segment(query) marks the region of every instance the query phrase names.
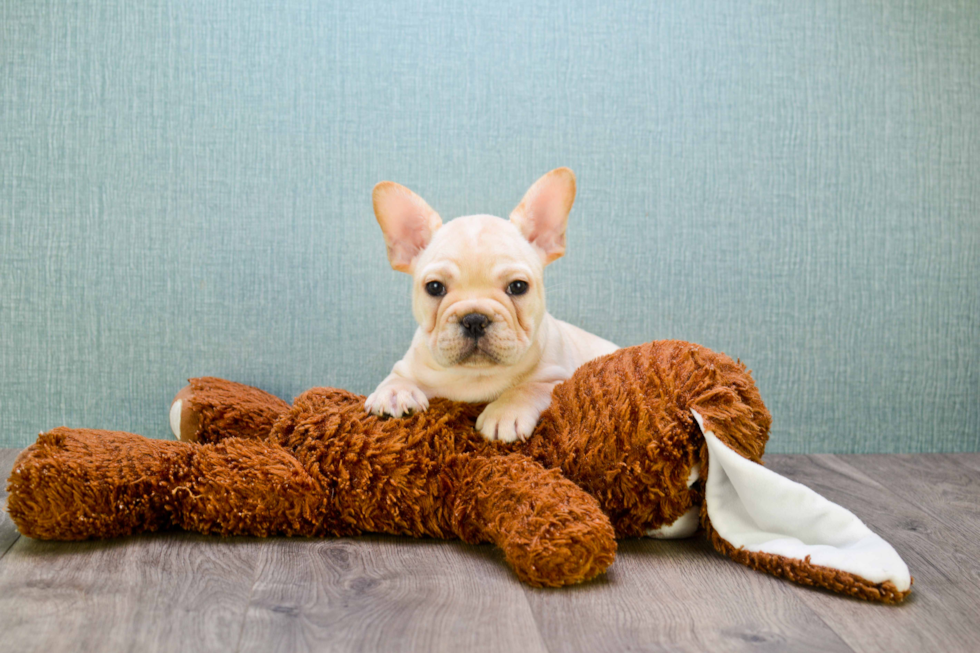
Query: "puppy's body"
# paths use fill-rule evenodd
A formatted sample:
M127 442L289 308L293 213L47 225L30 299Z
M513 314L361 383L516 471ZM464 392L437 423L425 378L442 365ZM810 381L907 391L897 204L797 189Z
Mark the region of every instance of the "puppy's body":
M544 308L543 267L563 254L565 224L574 196L574 177L568 169L558 169L541 178L530 190L509 220L487 215L465 216L444 224L422 199L399 185L384 181L375 188L375 212L384 231L392 267L413 274L413 311L419 325L408 352L365 403L367 411L399 417L411 411L425 410L432 396L470 402L490 402L476 423L485 438L510 441L530 435L542 410L548 405L553 387L570 376L582 363L615 350L614 344L552 317Z

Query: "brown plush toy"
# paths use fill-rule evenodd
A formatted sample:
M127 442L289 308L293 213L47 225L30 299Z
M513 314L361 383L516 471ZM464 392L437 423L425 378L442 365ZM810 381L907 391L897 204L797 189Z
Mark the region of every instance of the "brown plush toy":
M175 527L205 533L248 535L343 536L374 532L492 542L500 548L520 579L535 586L559 586L587 580L605 571L614 560L617 536L681 537L703 527L716 549L743 564L798 582L877 601L899 602L909 593L908 571L893 549L847 511L760 466L771 419L746 368L728 357L686 342L660 341L619 351L587 364L557 388L531 439L510 445L486 442L472 427L482 407L434 399L427 411L402 419L381 419L365 413L363 397L338 389L319 388L306 391L291 405L261 390L214 378L196 378L176 396L170 417L181 442L154 440L129 433L61 428L45 433L17 459L8 483L10 515L24 536L65 540L114 537Z

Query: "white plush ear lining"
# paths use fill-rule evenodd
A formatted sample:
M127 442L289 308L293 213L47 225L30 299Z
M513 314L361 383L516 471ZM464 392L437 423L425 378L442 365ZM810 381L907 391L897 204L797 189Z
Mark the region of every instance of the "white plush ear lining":
M517 227L527 240L541 252L544 265L549 263L564 255L566 239L565 235L568 215L573 205L576 193L576 183L574 173L568 168L563 167L551 171L537 180L526 193L521 202L511 213L510 220Z
M420 197L407 188L393 182L385 181L375 185L372 196L375 215L384 235L390 265L396 270L410 273L415 260L430 242L435 232L442 224L440 216Z
M845 508L831 502L807 487L779 475L743 457L705 428L702 416L691 410L706 440L709 456L705 500L711 526L719 536L737 550L779 556L805 564L844 572L878 585L890 582L899 593L907 592L912 584L908 567L894 549Z

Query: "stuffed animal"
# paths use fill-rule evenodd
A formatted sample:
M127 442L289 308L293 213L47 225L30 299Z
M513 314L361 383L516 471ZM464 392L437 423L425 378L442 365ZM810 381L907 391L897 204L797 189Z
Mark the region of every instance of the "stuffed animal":
M427 411L399 419L382 419L364 412L364 398L340 389L318 388L306 391L291 405L261 390L214 378L193 378L172 402L171 424L181 441L153 440L129 433L61 428L43 434L18 457L8 483L8 512L24 536L64 540L113 537L176 527L198 532L231 535L345 536L373 532L495 543L520 579L534 586L559 586L588 580L605 571L614 560L617 537L687 537L701 528L718 551L745 565L791 580L874 601L899 602L910 592L911 577L895 550L846 510L760 466L771 419L745 366L695 344L662 340L621 350L588 363L554 390L552 401L529 440L512 444L486 442L473 428L482 406L433 399Z

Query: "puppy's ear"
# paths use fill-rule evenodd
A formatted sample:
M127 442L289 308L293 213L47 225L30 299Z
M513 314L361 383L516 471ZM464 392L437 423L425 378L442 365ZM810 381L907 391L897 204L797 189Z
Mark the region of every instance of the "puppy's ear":
M565 234L568 215L573 205L576 193L576 182L574 174L569 168L563 167L551 171L536 181L526 193L521 202L511 213L510 221L515 224L527 240L542 252L545 265L564 255L566 241Z
M375 186L372 194L374 211L378 222L383 232L391 267L399 271L410 273L414 261L430 242L435 232L442 224L440 216L420 197L407 188L394 182L384 181Z

